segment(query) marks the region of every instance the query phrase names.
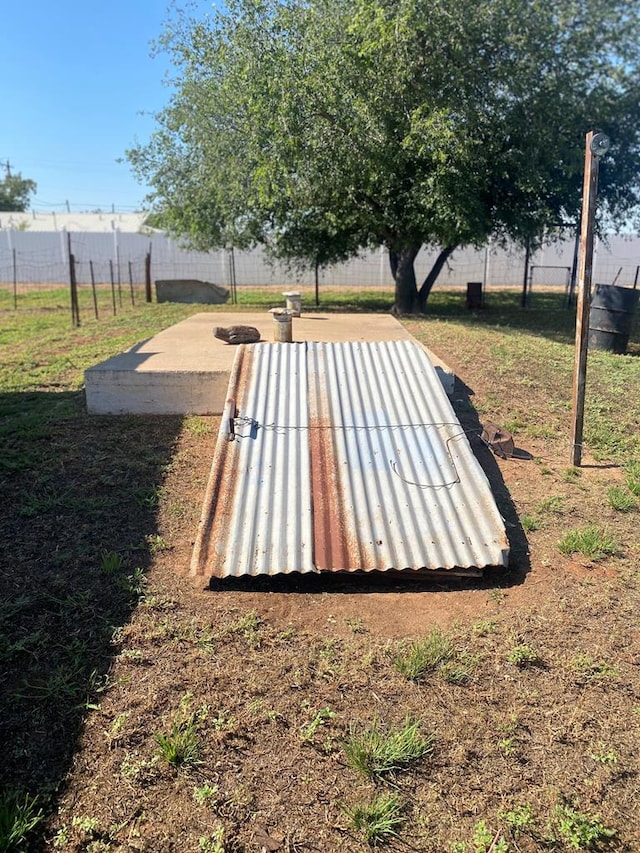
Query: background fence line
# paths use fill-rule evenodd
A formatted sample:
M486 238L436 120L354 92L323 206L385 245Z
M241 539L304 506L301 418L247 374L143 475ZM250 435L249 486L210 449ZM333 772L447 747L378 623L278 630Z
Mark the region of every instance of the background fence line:
M70 276L68 242L75 259L77 285L85 285L94 284L110 284L112 267L117 281L129 283L131 275L136 283L144 283L146 256L151 252L151 277L153 281L163 279L199 279L229 286L230 282L229 252L223 249L206 253L189 250L162 233L140 234L115 230L111 233L0 230L0 283L18 288L35 285L68 284ZM469 281L483 281L486 287L522 286L524 270L524 251L513 247L502 248L489 246L479 249L468 248L456 250L438 280L438 285L462 287ZM238 287L283 286L314 286L313 270L302 272L284 263L270 261L260 247L248 251L234 250L235 279ZM391 287L393 283L386 250L362 252L358 258L322 269L319 278L320 285L361 288ZM632 285L640 260L640 237L613 236L596 244L593 282ZM533 285L566 286L566 269L572 266L575 241L572 237L531 253L530 264L534 268ZM415 262L418 279L427 275L436 253L424 248Z

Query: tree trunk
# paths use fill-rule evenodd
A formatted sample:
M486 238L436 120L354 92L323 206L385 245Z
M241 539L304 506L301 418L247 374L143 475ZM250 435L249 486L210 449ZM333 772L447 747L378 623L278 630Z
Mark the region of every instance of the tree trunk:
M441 250L425 280L420 288L418 295L418 309L419 313L424 313L429 295L444 265L457 246L446 246Z
M415 247L405 247L398 249L389 249L389 255L391 271L395 282L395 302L392 311L396 315L424 313L429 295L444 265L457 246L446 246L441 250L425 280L418 291L414 263L420 249Z
M417 285L414 266L414 261L420 251L420 247L405 247L398 249L389 249L389 255L391 271L395 282L395 302L392 310L394 314L398 315L419 313L419 302Z

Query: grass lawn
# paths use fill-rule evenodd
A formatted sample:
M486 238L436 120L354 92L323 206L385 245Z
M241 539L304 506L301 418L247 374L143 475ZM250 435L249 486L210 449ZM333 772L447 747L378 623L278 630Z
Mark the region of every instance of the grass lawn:
M479 580L293 582L283 587L266 579L245 589L201 589L180 575L188 564L217 432L217 418L87 416L82 391L84 369L194 313L204 306L125 304L113 316L107 293L97 322L83 302L81 328L71 329L64 290L55 295L32 294L14 310L11 294L0 294L0 493L2 498L0 596L0 730L6 754L0 770L0 851L168 851L354 853L379 846L430 853L532 853L543 850L640 851L640 622L640 336L637 322L628 356L589 353L583 468L570 466L569 429L573 355L573 316L556 293L535 293L531 309L520 310L518 293L490 293L484 310L468 314L460 293L434 292L427 316L402 321L457 372L454 405L493 487L511 539L512 566ZM477 440L478 425L488 419L510 430L526 458L498 460ZM384 310L386 293L324 292L322 310ZM242 306L263 308L282 302L278 293L240 290Z

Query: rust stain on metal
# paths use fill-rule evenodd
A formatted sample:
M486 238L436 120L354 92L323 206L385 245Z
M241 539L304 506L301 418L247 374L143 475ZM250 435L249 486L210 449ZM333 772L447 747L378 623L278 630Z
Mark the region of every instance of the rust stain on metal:
M339 480L337 473L331 425L327 420L310 419L309 429L314 547L314 563L320 571L345 569L352 564L345 534Z
M326 365L317 351L312 354L309 369L309 388L308 399L309 421L309 449L310 457L314 546L313 555L315 567L322 572L350 572L375 568L375 564L370 564L368 553L351 528L348 509L349 504L348 474L344 462L347 456L337 448L344 443L345 436L340 413L336 410L337 398L328 388L326 382Z

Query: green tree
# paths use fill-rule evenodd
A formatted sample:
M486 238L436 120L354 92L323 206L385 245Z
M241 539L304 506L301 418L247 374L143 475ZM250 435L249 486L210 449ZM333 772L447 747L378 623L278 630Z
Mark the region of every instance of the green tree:
M9 212L22 212L28 209L31 196L36 192L37 185L32 179L24 179L19 173L14 175L8 174L5 177L0 183L0 211Z
M609 135L613 144L601 170L600 210L610 223L625 220L639 200L640 106L638 102L640 7L634 0L352 0L231 0L223 14L200 20L181 17L170 26L162 41L178 69L175 93L149 143L127 152L135 172L153 188L151 197L171 229L199 246L264 244L272 253L313 263L320 253L326 263L383 243L387 247L396 288L395 310L401 313L421 312L442 267L457 247L511 239L536 241L554 224L576 221L580 206L585 132L596 127ZM423 246L439 249L435 264L423 282L416 282L414 261Z

